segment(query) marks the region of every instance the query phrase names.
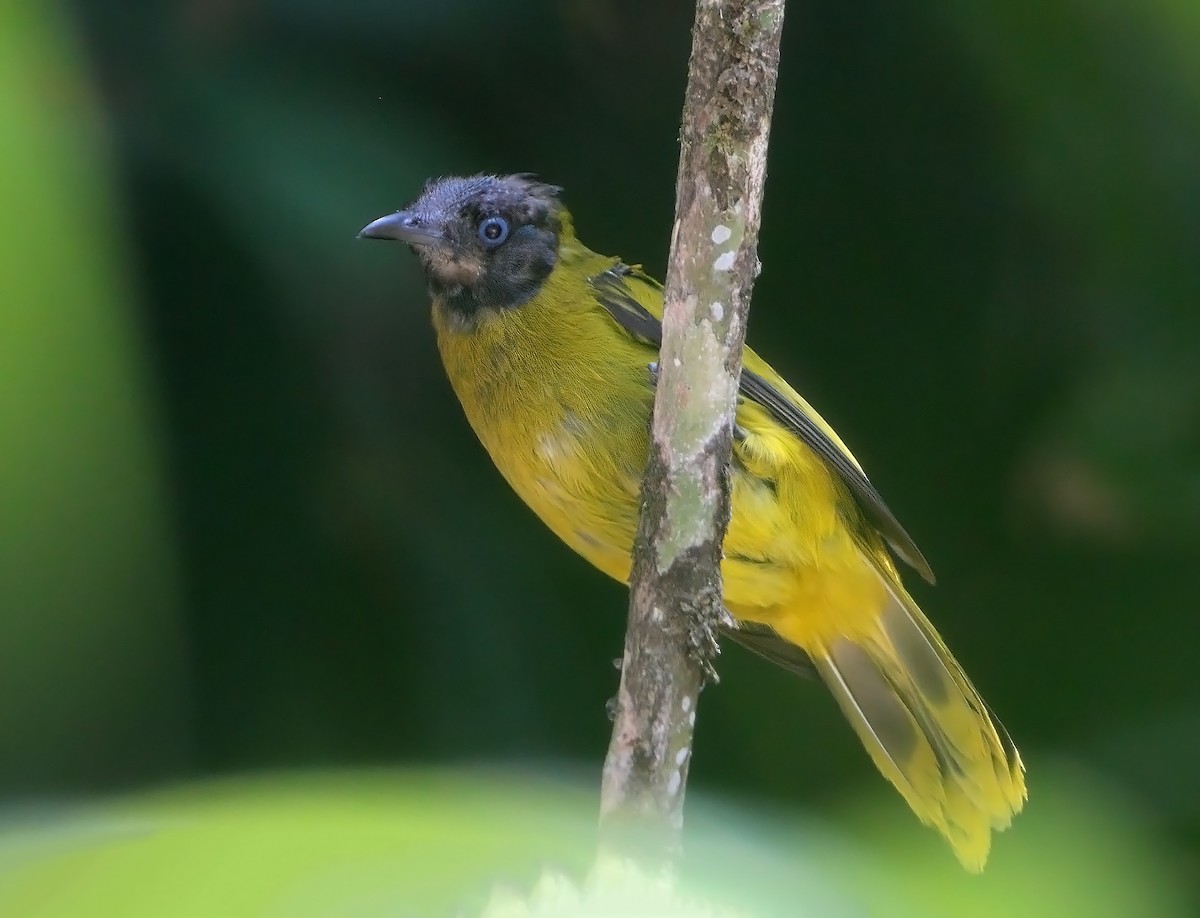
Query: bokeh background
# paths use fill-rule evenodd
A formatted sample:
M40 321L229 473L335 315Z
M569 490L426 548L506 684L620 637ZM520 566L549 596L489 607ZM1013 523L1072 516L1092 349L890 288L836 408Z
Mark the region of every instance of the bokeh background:
M355 241L362 224L407 202L431 174L531 170L562 186L586 242L662 273L669 236L691 4L637 0L395 2L10 0L0 11L0 796L9 815L227 776L339 770L498 767L511 775L570 774L586 789L599 775L623 630L625 593L560 546L504 485L471 434L438 365L418 266L402 248ZM1140 913L1184 913L1200 887L1200 238L1200 5L1171 2L793 3L788 11L750 339L839 428L935 567L939 586L910 585L1027 755L1030 810L996 845L995 872L1022 861L1051 889L1077 849L1094 882L1130 870ZM869 848L883 836L936 871L958 868L885 788L826 694L731 647L702 705L691 788L748 811L793 812Z

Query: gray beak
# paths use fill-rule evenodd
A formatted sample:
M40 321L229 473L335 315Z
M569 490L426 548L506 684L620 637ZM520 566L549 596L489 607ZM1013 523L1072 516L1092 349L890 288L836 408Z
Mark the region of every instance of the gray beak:
M440 241L443 237L439 228L417 214L404 211L399 211L375 220L363 228L358 234L359 238L394 240L414 245L429 245Z

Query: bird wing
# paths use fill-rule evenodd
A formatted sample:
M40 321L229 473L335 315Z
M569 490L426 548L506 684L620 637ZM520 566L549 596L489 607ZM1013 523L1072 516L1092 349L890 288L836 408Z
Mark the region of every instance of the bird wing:
M931 584L935 577L926 559L866 476L861 467L836 433L798 393L747 346L744 351L739 389L741 395L766 409L775 420L809 447L834 471L853 497L863 515L885 539L896 554ZM662 346L662 287L638 267L616 262L589 279L597 301L627 334L657 350Z
M721 635L734 641L746 649L794 674L810 678L817 671L808 655L798 646L782 637L768 625L740 619L735 627L722 627Z

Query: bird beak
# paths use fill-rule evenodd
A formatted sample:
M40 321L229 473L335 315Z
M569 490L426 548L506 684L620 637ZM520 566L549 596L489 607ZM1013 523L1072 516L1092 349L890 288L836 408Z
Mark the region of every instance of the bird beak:
M363 228L358 234L359 238L395 240L418 246L431 245L444 239L440 229L419 215L411 212L399 211L375 220Z

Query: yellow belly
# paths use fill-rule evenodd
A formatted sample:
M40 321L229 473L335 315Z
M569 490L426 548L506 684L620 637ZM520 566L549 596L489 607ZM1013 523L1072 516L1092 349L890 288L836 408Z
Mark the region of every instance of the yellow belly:
M627 584L638 513L641 478L646 461L653 388L640 351L604 352L605 366L595 366L580 349L540 348L536 357L515 337L528 332L510 321L463 336L439 327L439 345L448 375L470 423L495 465L516 493L559 538L604 573ZM829 590L872 593L845 597L845 608L865 610L877 607L878 580L859 556L836 512L836 484L820 460L796 439L779 432L757 405L739 408L738 423L747 432L732 473L732 513L722 568L726 603L736 617L769 623L808 606L808 631L830 618ZM841 614L837 628L856 630Z

